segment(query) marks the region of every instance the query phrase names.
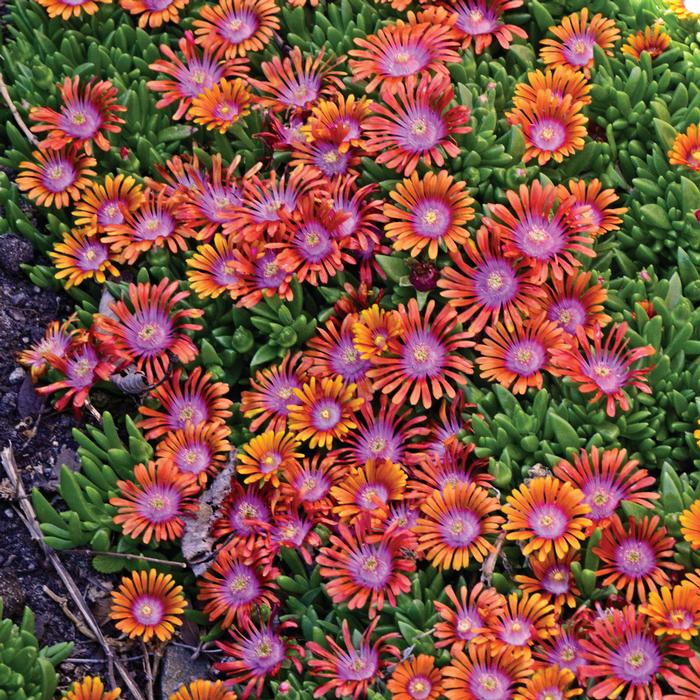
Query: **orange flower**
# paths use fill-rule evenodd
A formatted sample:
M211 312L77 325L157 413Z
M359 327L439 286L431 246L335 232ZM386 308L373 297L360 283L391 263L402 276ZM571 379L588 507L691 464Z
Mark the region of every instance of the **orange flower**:
M654 27L648 26L645 29L629 36L626 44L622 46L622 53L629 55L637 60L641 60L641 54L645 51L649 53L652 59L661 55L669 46L671 42L670 35L662 31L660 24L654 24Z
M567 700L583 693L582 689L571 686L575 679L574 673L568 669L559 667L555 665L538 669L535 673L524 685L520 687L513 697L513 700Z
M557 65L552 68L545 68L544 72L540 70L529 72L527 76L527 82L516 83L513 101L515 108L520 107L522 103L535 103L538 93L550 91L552 100L557 103L561 102L567 95L571 96L573 103L581 103L586 106L591 103L590 91L591 86L586 76L580 71L575 70L566 65Z
M37 0L38 4L45 8L50 18L54 18L59 17L63 20L68 20L72 17L79 17L83 12L89 16L94 15L99 8L100 4L111 4L112 0L78 0L74 1L68 0Z
M685 540L688 541L693 549L700 549L700 500L696 500L691 506L682 512L679 517L681 528L681 532Z
M119 0L121 7L133 15L139 15L138 25L141 29L147 26L150 28L157 28L168 22L179 23L179 12L189 4L189 0Z
M678 134L675 139L671 149L668 154L670 164L685 166L695 171L700 171L700 123L690 125L685 133Z
M61 242L55 244L54 249L48 253L57 270L55 279L65 279L65 289L79 285L87 279L93 279L101 285L105 282L108 274L117 278L120 274L110 258L110 250L94 233L90 228L74 229L65 233Z
M106 691L103 681L98 677L92 677L88 676L79 681L75 681L72 685L71 689L64 695L62 700L114 700L119 697L121 693L121 689L117 688L111 691Z
M225 133L229 127L250 112L251 96L246 86L246 81L237 78L231 81L224 79L194 98L186 115L196 123L204 126L209 130L218 129L219 133Z
M700 590L694 587L686 585L678 585L671 588L664 586L659 591L651 591L646 604L639 606L639 612L649 617L656 635L665 635L669 637L679 637L688 642L700 632Z
M106 175L103 184L94 182L84 189L73 211L76 225L88 227L100 231L113 224L123 224L125 213L136 211L144 199L142 187L138 185L133 177L119 174L115 176Z
M611 231L618 230L622 221L622 216L629 210L625 207L613 207L614 203L618 201L618 197L613 189L604 189L600 180L595 178L587 182L583 180L569 180L567 185L559 185L556 192L562 201L574 196L570 213L573 220L582 227L586 228L588 233L595 237Z
M387 683L387 688L391 695L392 700L437 700L443 693L441 670L435 667L435 659L431 656L420 654L412 659L408 659L397 665Z
M280 473L292 468L304 454L296 451L300 443L294 435L286 434L283 429L278 431L268 430L250 440L237 455L238 462L236 468L237 473L245 476L244 484L259 482L263 484L268 482L276 489L280 484Z
M680 20L691 20L700 18L700 7L695 0L666 0L668 6L677 16Z
M570 550L564 557L558 557L555 552L551 551L544 561L539 561L534 557L530 558L529 563L534 577L522 575L516 575L514 579L524 593L539 593L544 599L553 604L558 615L563 606L575 607L576 603L575 597L581 595L576 586L571 569L571 564L576 558L577 552Z
M221 680L215 681L197 679L187 684L183 685L167 698L170 700L237 700L237 694L233 691L228 689Z
M387 348L390 340L400 335L402 330L400 318L392 311L385 311L375 303L370 308L362 310L357 321L352 324L353 344L360 355L360 359L369 359L384 352Z
M528 484L523 484L508 497L503 512L507 519L503 529L507 531L507 539L525 543L523 547L523 553L526 557L534 553L541 563L554 551L558 557L564 557L568 551L581 549L581 541L585 539L585 529L591 525L591 521L587 516L592 509L585 502L585 495L569 483L560 481L551 476L533 478Z
M155 636L160 641L168 641L172 636L176 627L182 624L181 616L187 604L182 593L182 586L177 586L171 574L158 573L154 568L147 571L133 571L130 577L124 577L118 589L110 594L112 598L110 617L115 622L115 626L131 638L142 637L145 643Z

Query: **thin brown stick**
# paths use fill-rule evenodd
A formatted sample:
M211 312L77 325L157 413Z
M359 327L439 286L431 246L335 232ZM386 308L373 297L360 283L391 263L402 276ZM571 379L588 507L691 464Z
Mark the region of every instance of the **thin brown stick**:
M113 663L114 667L122 679L124 684L133 696L133 700L145 700L141 691L136 683L114 653L70 573L65 568L56 553L45 544L38 521L24 487L21 476L15 460L12 448L7 446L0 453L0 460L5 471L20 499L19 506L22 512L22 518L30 534L40 547L62 581L67 591L104 653L108 663Z
M27 139L33 146L37 147L39 146L39 142L23 120L10 96L1 71L0 72L0 94L6 104L19 128L20 128L25 135Z
M495 567L505 541L505 533L501 532L495 542L494 548L485 559L481 568L481 581L490 586Z
M144 668L147 684L147 700L154 700L154 676L150 661L150 655L147 647L142 638L141 643L143 654L143 660Z
M187 568L188 566L185 562L181 562L170 560L125 553L113 552L97 552L72 548L62 550L64 551L89 556L104 556L129 560L141 561L182 568Z

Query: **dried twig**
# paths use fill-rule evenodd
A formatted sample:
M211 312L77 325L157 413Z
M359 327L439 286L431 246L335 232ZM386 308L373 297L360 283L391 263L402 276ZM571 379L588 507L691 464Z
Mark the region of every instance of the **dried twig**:
M187 568L188 566L185 562L181 562L170 560L133 554L114 552L97 552L71 548L63 551L89 556L105 556L115 558L140 561L181 568Z
M44 585L42 588L45 594L55 602L58 604L64 614L74 625L79 632L92 641L96 642L98 641L94 633L88 628L83 620L72 612L68 606L68 599L53 592L48 586Z
M20 498L19 503L20 515L31 536L41 548L45 556L60 577L70 597L73 601L105 654L108 664L112 663L134 700L144 700L144 696L138 686L119 659L115 657L114 651L103 634L99 624L94 617L73 578L63 565L56 553L45 544L42 536L40 527L30 501L27 496L11 447L6 447L0 453L0 460L5 471Z
M154 682L155 678L153 672L150 661L150 654L143 639L141 639L141 643L143 655L144 670L147 683L147 700L154 700Z
M1 71L0 72L0 94L14 118L14 119L18 126L23 132L28 140L33 146L38 147L39 142L35 136L28 127L20 115L15 105L10 96Z
M490 587L492 578L499 555L505 541L505 532L501 532L495 542L494 548L485 559L481 569L481 581Z

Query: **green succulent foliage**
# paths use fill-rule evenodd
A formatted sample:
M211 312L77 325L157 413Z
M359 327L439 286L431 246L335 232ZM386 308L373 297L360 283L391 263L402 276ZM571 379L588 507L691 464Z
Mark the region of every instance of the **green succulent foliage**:
M25 608L21 622L18 626L9 618L3 618L3 603L0 597L0 700L52 700L57 687L58 679L55 667L70 655L74 644L65 642L48 647L40 648L35 635L35 618L30 608Z

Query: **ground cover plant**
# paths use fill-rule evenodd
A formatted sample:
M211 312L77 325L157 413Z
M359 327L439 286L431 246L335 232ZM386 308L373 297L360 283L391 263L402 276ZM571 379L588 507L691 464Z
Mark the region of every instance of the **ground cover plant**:
M9 0L1 26L0 235L21 234L43 258L23 270L36 286L66 292L75 312L51 322L38 342L14 350L39 394L72 416L79 463L61 467L56 495L37 489L24 499L21 473L3 459L27 526L36 521L46 547L87 552L109 593L100 642L119 672L60 678L59 690L72 700L161 697L177 700L356 698L414 700L697 699L700 695L700 410L700 6L696 0L636 1L447 0L435 3L363 0ZM68 647L41 650L23 626L0 625L0 697L50 697ZM195 652L178 688L167 691L160 660L177 644Z

